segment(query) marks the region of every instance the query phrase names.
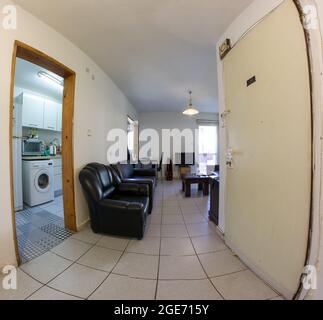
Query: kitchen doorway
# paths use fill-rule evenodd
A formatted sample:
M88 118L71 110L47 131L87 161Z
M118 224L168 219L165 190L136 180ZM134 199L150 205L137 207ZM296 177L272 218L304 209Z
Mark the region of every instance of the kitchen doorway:
M12 216L16 249L18 264L25 263L43 254L59 244L70 236L76 231L76 224L74 190L73 145L73 124L75 81L75 73L71 70L45 54L23 43L15 41L12 63L12 70L10 112L11 181L12 207Z

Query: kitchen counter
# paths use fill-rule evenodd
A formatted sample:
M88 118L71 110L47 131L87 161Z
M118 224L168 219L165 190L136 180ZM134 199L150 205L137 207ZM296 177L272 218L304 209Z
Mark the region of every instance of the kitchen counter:
M58 155L54 156L23 156L22 159L24 161L34 161L51 160L57 160L62 159L62 156L61 155Z

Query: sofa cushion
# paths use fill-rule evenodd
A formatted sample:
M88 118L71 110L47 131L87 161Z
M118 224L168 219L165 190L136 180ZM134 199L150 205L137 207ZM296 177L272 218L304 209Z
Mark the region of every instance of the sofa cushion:
M119 171L121 178L121 179L125 179L133 177L134 173L134 169L133 165L127 164L118 164L117 167Z
M135 181L137 181L143 183L152 183L155 188L157 181L158 180L154 177L150 177L140 176L135 176L131 178Z
M98 178L101 183L102 193L102 197L104 198L108 198L115 190L115 188L113 184L113 177L111 172L105 165L97 163L92 163L88 165L87 164L87 168L91 168L96 174Z
M143 205L145 212L148 208L149 204L149 199L148 197L136 196L130 196L115 194L117 195L112 195L110 199L120 201L126 201L130 203L138 203Z

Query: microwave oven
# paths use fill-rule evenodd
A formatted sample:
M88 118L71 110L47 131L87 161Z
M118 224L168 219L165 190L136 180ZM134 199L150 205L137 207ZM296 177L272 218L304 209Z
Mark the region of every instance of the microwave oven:
M43 142L37 139L27 139L23 141L22 148L22 152L23 156L41 156L43 155L45 150Z

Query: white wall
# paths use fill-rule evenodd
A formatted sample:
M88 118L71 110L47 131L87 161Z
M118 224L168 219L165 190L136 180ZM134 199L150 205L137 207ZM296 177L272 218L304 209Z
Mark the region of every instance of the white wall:
M155 129L159 134L161 139L163 129L179 129L181 132L185 129L190 129L195 131L198 127L197 120L218 120L218 114L214 113L200 113L199 115L191 117L186 116L179 112L147 112L139 114L139 122L140 132L145 129ZM160 149L161 151L162 143L160 138ZM198 141L197 146L198 148ZM195 170L195 168L192 169Z
M64 64L76 72L76 85L74 131L74 157L77 224L81 226L88 218L88 211L77 177L79 170L90 161L106 162L107 141L106 136L109 128L127 128L127 113L137 120L137 113L123 94L103 71L87 56L78 48L64 37L36 18L18 7L18 29L9 31L0 28L1 53L0 58L0 85L1 89L0 102L1 115L0 120L0 191L0 267L9 264L15 264L16 260L15 256L12 225L9 164L9 104L10 98L11 64L14 43L16 39L40 50ZM0 12L4 6L12 3L8 1L0 0ZM96 76L94 82L90 74L86 72L86 68L90 68L91 72ZM88 129L92 129L92 136L88 137L87 133Z

